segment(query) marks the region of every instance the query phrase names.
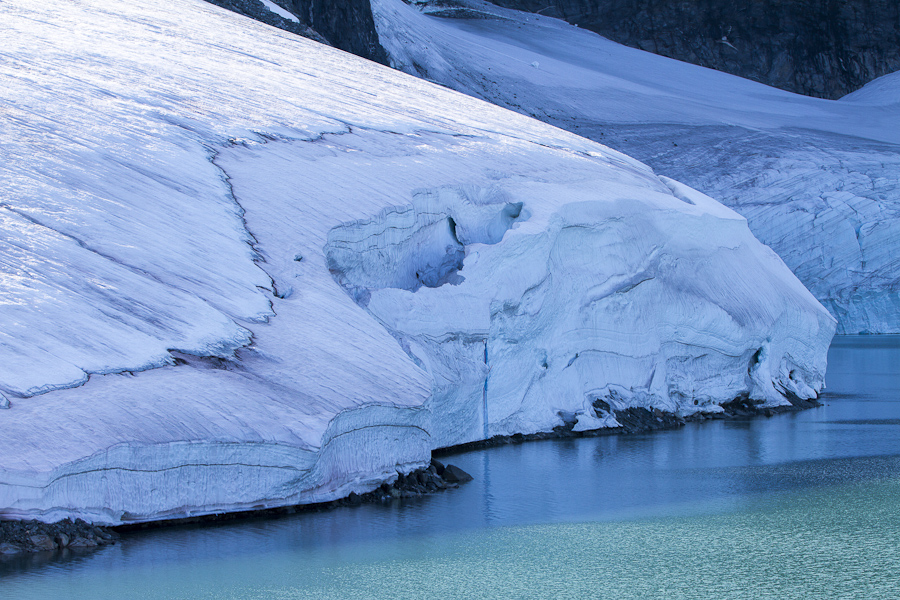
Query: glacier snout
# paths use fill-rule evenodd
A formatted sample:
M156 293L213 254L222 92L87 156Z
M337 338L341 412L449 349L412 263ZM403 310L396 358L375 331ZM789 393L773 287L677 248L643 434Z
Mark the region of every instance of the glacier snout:
M639 196L596 191L596 181L571 182L562 174L523 186L504 182L485 188L471 183L413 192L411 205L389 207L374 217L343 224L330 231L324 252L336 281L396 337L408 355L434 379L431 431L436 448L503 435L540 432L577 423L578 430L618 425L594 409L597 399L619 408L638 406L682 414L722 410L717 405L743 396L770 406L787 404L789 394L812 399L823 386L826 350L834 331L834 321L772 251L754 239L742 217L688 187L663 177Z
M325 501L364 491L428 463L432 449L500 435L615 426L614 408L651 407L673 412L708 411L743 395L773 405L820 390L834 321L773 252L754 239L744 218L692 189L656 176L648 167L609 148L520 115L241 18L205 3L120 1L112 11L103 0L51 4L24 0L0 15L12 60L0 65L10 115L0 137L15 159L2 162L0 279L8 286L0 310L0 394L0 504L0 518L84 518L100 523L139 522ZM57 23L78 23L60 38Z

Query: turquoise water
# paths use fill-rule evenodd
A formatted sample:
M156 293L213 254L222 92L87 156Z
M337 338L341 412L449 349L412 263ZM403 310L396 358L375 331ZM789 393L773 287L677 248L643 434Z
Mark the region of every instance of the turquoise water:
M744 421L716 421L648 435L537 442L446 457L475 475L477 480L459 489L422 499L206 527L171 528L131 536L121 544L88 554L52 559L33 557L0 563L0 598L277 598L833 598L894 599L900 596L900 336L837 338L830 355L826 406L801 413Z

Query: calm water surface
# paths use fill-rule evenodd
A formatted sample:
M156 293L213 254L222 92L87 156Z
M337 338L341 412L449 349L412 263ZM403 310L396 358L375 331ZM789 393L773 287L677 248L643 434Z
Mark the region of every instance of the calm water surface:
M821 598L894 599L900 597L900 336L838 337L830 350L826 406L808 411L746 421L714 421L646 435L547 441L494 448L445 458L473 474L477 480L456 490L420 499L216 526L170 528L131 536L119 545L86 554L50 560L36 556L0 562L0 599L111 598L291 599L296 598L736 598Z

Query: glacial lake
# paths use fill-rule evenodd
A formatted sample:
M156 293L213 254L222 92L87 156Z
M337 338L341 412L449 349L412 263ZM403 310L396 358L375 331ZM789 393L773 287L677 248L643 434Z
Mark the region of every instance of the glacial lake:
M128 599L527 598L796 599L829 598L890 599L900 597L900 336L837 337L830 350L825 406L808 411L749 420L696 422L678 430L639 435L531 442L441 457L476 476L461 488L419 499L215 525L173 527L128 535L120 544L85 554L49 559L36 556L0 561L0 599Z

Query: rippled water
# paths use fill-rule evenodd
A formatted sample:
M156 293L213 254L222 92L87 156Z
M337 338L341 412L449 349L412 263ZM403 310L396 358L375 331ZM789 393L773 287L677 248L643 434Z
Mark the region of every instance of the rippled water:
M39 557L0 562L0 598L411 598L428 597L581 598L898 598L900 591L900 336L837 338L830 351L826 406L806 412L744 421L715 421L655 434L536 442L444 457L473 474L477 480L456 490L420 499L216 526L171 528L130 536L124 543L89 554L48 561Z

